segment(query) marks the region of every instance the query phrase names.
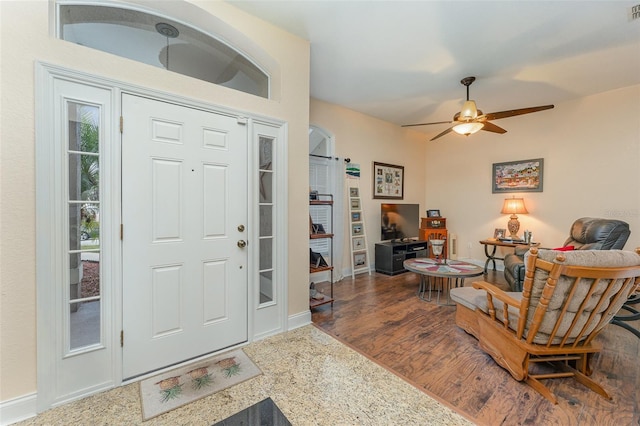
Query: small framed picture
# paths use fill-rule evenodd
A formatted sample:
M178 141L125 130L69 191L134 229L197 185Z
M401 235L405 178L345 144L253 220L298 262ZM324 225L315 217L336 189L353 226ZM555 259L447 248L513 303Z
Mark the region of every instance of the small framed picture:
M365 242L364 237L354 237L352 241L353 246L353 250L356 251L360 250L364 250L365 246Z
M359 197L359 188L355 187L351 187L350 190L350 197Z
M427 210L427 217L440 217L440 210L438 209L433 209L431 210Z
M383 163L375 162L373 164L373 199L403 199L404 185L404 166L395 165Z
M351 202L351 209L354 210L360 210L360 199L358 198L352 198L350 202Z
M366 266L367 262L366 255L366 253L354 253L353 257L354 267L355 268Z
M494 239L500 239L505 238L506 229L497 228L494 231Z
M359 235L363 235L364 231L363 232L363 227L361 223L355 223L357 224L352 224L352 235L356 236Z
M361 212L357 211L359 212L352 212L351 215L351 221L354 222L360 222L361 220Z

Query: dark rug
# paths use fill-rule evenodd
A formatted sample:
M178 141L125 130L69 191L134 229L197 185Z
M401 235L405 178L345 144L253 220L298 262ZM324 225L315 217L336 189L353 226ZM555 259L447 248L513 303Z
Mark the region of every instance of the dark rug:
M291 426L291 424L271 398L267 398L231 416L226 419L216 423L212 426Z

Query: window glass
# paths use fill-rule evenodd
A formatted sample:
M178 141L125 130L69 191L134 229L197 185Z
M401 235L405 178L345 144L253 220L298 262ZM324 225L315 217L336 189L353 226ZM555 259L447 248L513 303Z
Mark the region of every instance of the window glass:
M259 234L260 238L259 249L260 291L260 303L273 302L275 287L272 279L273 277L274 260L273 256L274 244L274 220L273 213L274 209L273 166L272 155L274 139L261 136L259 139L259 207Z
M274 287L273 286L273 281L272 279L273 275L273 271L264 271L260 273L260 303L265 303L273 301L273 296L272 292Z
M68 149L67 154L68 172L67 176L68 198L68 239L69 244L68 269L69 282L64 300L69 302L69 318L67 326L69 331L69 350L73 351L83 347L100 343L101 339L100 232L100 173L100 107L69 101L67 105L67 121Z
M245 56L226 44L210 36L183 24L144 12L114 7L71 4L61 4L59 10L59 37L68 41L188 76L265 98L269 98L269 76Z
M273 223L273 215L272 213L273 209L271 205L263 205L259 207L260 221L260 228L259 232L261 237L266 236L272 236L273 232L272 221Z

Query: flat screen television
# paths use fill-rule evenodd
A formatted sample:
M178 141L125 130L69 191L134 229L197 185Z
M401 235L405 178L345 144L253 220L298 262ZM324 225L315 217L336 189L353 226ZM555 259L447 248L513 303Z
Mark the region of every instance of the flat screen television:
M419 231L420 211L419 204L381 204L381 241L391 241L414 240L419 238Z

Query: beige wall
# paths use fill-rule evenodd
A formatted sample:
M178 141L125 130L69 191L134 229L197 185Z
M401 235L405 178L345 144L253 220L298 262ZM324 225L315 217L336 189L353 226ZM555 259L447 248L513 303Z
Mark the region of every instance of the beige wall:
M494 228L505 228L509 216L500 214L503 199L514 195L523 196L530 215L520 215L521 230L530 229L535 239L549 248L562 245L574 220L580 217L589 216L620 219L630 223L632 234L625 248L631 249L640 245L640 87L634 86L559 104L552 110L496 121L508 131L505 135L483 132L467 137L451 134L431 143L427 140L446 128L434 126L433 133L429 135L406 129L323 102L311 100L310 122L336 134L336 153L361 164L363 197L371 254L376 241L380 201L371 198L371 161L382 161L406 166L407 181L405 202L421 203L423 213L427 209L439 209L446 218L449 232L458 234L459 257L485 261L484 251L478 241L492 236ZM541 193L492 194L491 184L493 163L533 158L544 158L544 187ZM345 244L345 264L349 265L348 248Z
M559 247L568 236L569 228L575 219L586 216L620 219L629 223L632 232L625 248L630 249L640 246L640 125L640 86L633 86L559 104L552 110L496 121L509 132L502 135L483 132L468 137L456 136L442 138L442 143L429 143L427 151L427 173L425 190L427 205L438 207L447 218L450 231L457 233L461 256L483 259L485 255L477 241L492 236L494 228L506 228L508 216L500 214L503 200L512 195L523 196L530 215L519 215L521 230L530 229L535 239L547 247ZM543 157L544 161L543 193L491 194L492 163Z
M426 209L424 193L425 171L425 154L427 147L424 135L416 132L408 132L396 125L332 104L312 99L310 107L310 123L326 130L335 136L336 153L339 157L350 158L353 163L360 164L361 170L360 188L369 252L373 264L374 256L374 243L380 241L380 205L384 202L413 203L420 204L421 215ZM372 186L373 161L404 166L405 179L404 186L404 199L395 201L373 199ZM344 242L344 254L343 265L350 268L350 246L347 238ZM348 224L348 209L345 209L344 223Z
M199 6L238 30L272 57L279 67L283 84L275 86L277 101L267 100L214 85L52 38L49 31L49 2L37 1L0 1L0 36L2 40L0 90L2 94L0 162L0 334L0 402L36 391L36 349L35 204L35 144L34 63L39 60L77 70L224 106L288 121L288 167L290 176L288 192L289 202L289 245L301 245L299 235L306 235L308 224L307 214L300 214L300 209L308 209L308 144L309 42L286 33L223 2L199 2ZM290 250L288 278L290 284L307 282L306 251ZM289 315L308 311L308 297L305 289L297 292L294 284L289 298ZM194 14L194 5L184 4L179 7L186 14ZM202 20L205 12L195 10L196 19Z

